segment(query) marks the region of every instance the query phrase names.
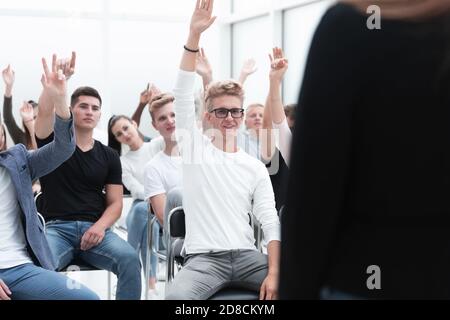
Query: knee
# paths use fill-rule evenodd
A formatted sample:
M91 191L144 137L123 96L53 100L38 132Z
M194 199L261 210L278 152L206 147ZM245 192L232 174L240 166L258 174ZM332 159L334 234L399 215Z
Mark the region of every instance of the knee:
M140 261L139 256L136 250L134 250L130 245L130 248L124 251L119 255L118 260L119 265L125 266L127 268L131 268L135 267L140 268Z

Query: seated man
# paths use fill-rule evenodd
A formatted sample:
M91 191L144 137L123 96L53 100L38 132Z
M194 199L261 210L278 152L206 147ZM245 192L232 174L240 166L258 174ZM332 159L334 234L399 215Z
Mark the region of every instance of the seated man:
M196 55L201 34L205 30L212 24L215 18L211 17L213 4L213 0L198 0L191 20L189 37L186 44L174 93L177 124L177 139L183 161L183 204L186 222L186 235L184 245L186 255L184 267L179 271L167 292L166 299L207 299L221 289L229 284L259 291L261 299L275 299L277 295L280 239L279 220L275 208L274 197L268 173L263 163L252 157L237 147L237 132L242 122L243 112L243 91L239 82L227 81L210 84L205 99L207 112L206 119L213 130L210 134L211 139L201 133L197 128L195 122L194 91ZM256 250L253 228L249 224L248 212L252 212L261 223L268 243L268 257Z
M98 299L97 295L85 287L79 284L72 284L72 290L67 286L69 279L63 275L53 271L54 267L53 257L44 234L42 224L39 220L33 201L32 180L48 173L55 169L72 155L75 149L75 142L73 132L73 124L70 113L65 100L66 94L66 81L63 75L57 76L56 72L49 73L47 69L43 80L44 90L48 91L50 101L55 107L54 139L46 146L33 152L28 152L23 144L17 145L4 152L0 153L0 300L12 300L27 299L39 300L62 299L66 300L73 299Z
M182 205L181 183L182 181L182 161L178 151L177 144L174 136L175 128L175 116L173 103L174 97L169 94L160 94L152 99L149 108L153 126L160 134L164 140L164 149L155 155L146 166L144 180L144 190L145 198L151 206L153 211L159 222L154 228L153 233L155 235L159 235L160 226L163 226L168 214L171 209ZM159 236L154 236L155 247L159 249ZM150 276L156 276L156 270L150 270ZM153 254L150 258L155 261L152 265L156 265L156 258Z
M65 268L75 256L96 267L114 272L118 278L116 299L141 299L141 280L140 263L138 255L131 245L121 238L110 229L120 217L122 208L122 185L120 160L118 154L112 149L93 139L93 132L100 118L101 112L101 97L95 89L88 87L80 87L72 94L70 106L74 117L75 131L77 147L74 154L56 170L40 179L43 193L43 214L47 222L47 238L59 269ZM53 136L50 124L54 119L49 110L53 109L43 94L39 103L39 112L36 125L37 143L41 147L50 142Z

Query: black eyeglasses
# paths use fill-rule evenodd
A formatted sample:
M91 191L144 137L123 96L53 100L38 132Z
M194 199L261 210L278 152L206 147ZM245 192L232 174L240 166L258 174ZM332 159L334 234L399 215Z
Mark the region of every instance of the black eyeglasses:
M242 118L244 114L244 109L240 108L226 109L228 108L218 108L213 110L209 112L212 113L214 112L216 117L219 118L225 118L229 115L227 114L230 113L232 118Z

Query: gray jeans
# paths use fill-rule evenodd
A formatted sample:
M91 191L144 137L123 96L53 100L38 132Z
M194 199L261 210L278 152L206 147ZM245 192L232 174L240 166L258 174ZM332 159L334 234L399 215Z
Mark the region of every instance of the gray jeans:
M223 288L230 286L237 288L242 288L259 291L268 271L268 260L267 256L255 250L233 250L190 255L185 258L185 263L182 269L178 273L169 287L166 296L166 300L203 300L207 299Z

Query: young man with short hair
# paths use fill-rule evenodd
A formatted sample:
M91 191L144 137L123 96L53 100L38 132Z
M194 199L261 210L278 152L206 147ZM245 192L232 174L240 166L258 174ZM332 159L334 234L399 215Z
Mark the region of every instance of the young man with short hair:
M71 109L74 119L77 148L74 154L56 170L40 179L43 193L43 214L47 222L47 238L59 269L66 267L75 257L79 257L86 262L98 268L111 271L118 276L116 299L141 299L141 280L140 263L138 255L131 245L114 233L111 228L121 215L123 194L120 159L116 151L93 139L93 131L101 117L101 98L96 89L89 87L80 87L71 95ZM51 127L45 126L54 120L48 111L52 109L48 103L43 103L47 98L41 96L36 131L38 145L42 147L51 141L53 134Z
M279 219L276 212L273 192L268 173L264 165L237 147L237 134L243 118L243 91L241 85L233 80L210 84L206 96L206 120L212 129L209 136L203 135L196 126L195 119L194 92L196 55L201 35L216 19L212 16L213 0L198 0L191 20L189 37L185 45L177 81L174 91L177 126L177 140L183 160L183 205L186 221L185 254L185 265L177 274L166 295L166 299L207 299L228 284L259 291L261 299L275 299L277 295L280 241ZM268 243L268 256L261 253L255 248L253 230L249 222L249 213L253 213L261 223Z

